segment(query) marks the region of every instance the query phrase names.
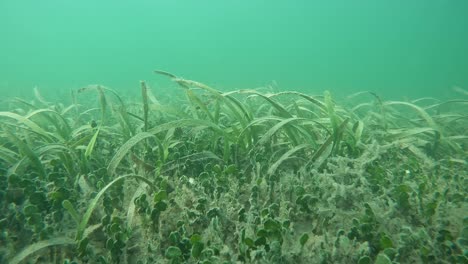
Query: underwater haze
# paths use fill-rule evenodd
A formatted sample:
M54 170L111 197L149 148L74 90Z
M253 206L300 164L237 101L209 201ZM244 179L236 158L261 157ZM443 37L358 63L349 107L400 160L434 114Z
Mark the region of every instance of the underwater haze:
M468 263L468 0L392 0L266 1L254 0L142 1L0 0L0 263L196 264L270 263L275 264L316 263L400 264L409 263Z
M316 94L328 90L337 95L369 90L387 98L418 98L426 96L453 96L452 87L468 87L468 2L463 0L442 1L438 0L348 1L260 1L212 1L208 0L190 1L21 1L1 0L0 6L0 90L3 96L30 96L34 87L38 87L43 95L69 94L70 90L90 84L102 84L124 93L139 89L139 80L146 80L154 88L161 86L151 70L158 69L170 71L187 78L201 81L222 90L249 88L271 85L280 90L293 90Z

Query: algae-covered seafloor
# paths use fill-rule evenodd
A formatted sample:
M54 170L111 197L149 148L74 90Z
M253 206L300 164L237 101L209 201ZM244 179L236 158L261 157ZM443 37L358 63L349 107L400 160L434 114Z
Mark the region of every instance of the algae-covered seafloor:
M468 207L467 199L468 99L464 90L454 91L455 100L443 101L432 98L422 98L410 101L387 101L372 92L354 94L340 101L328 92L315 96L294 91L274 93L267 90L241 90L223 92L199 82L184 79L163 71L155 71L162 78L171 78L180 88L171 99L159 98L141 81L141 98L123 98L115 91L102 85L91 85L73 92L71 104L49 102L37 93L33 102L17 98L9 101L7 110L0 113L0 263L293 263L468 263Z

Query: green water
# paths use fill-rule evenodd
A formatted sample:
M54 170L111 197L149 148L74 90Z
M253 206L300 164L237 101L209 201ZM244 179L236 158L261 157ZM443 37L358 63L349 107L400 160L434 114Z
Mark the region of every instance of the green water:
M142 1L0 0L0 263L149 263L468 263L468 114L468 0L390 0L266 1L254 0Z
M345 1L261 1L257 0L243 1L62 1L21 1L1 0L0 6L0 90L3 96L29 96L36 85L44 95L68 94L70 90L98 82L122 92L138 90L138 80L145 80L155 89L166 85L152 73L152 69L161 69L226 90L257 87L272 84L279 90L297 90L320 94L326 88L334 93L347 95L356 91L370 90L389 98L422 97L427 96L454 97L453 86L468 88L468 1L462 0L443 1L439 0Z

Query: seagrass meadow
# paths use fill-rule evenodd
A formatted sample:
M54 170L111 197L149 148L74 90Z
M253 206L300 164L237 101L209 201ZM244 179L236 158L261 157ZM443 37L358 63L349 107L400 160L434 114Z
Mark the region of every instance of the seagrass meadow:
M160 95L144 82L140 82L141 96L126 97L103 85L91 85L72 91L69 104L48 101L37 89L33 100L14 98L6 101L0 115L0 263L25 263L360 263L468 263L468 163L468 93L460 87L452 93L454 99L443 101L428 97L402 101L389 101L372 92L359 92L339 101L330 91L315 95L294 91L273 92L270 88L225 91L157 69L154 77L172 80L175 87L172 96Z

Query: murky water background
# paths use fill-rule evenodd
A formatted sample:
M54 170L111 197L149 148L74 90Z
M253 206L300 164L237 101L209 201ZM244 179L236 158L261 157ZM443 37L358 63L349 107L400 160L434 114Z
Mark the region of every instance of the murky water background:
M3 96L30 96L35 85L45 95L69 94L70 89L76 89L85 85L97 83L111 87L121 92L138 91L140 80L145 79L155 90L168 84L153 76L152 69L164 69L190 79L198 80L224 90L256 87L271 84L280 90L295 90L321 94L326 88L336 95L347 95L357 91L370 90L388 98L422 97L426 96L453 97L452 87L457 86L467 89L468 83L468 2L463 0L441 1L434 0L354 1L208 1L79 1L46 0L42 1L0 1L0 90Z

